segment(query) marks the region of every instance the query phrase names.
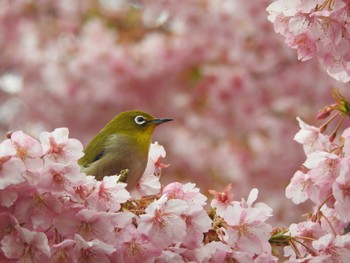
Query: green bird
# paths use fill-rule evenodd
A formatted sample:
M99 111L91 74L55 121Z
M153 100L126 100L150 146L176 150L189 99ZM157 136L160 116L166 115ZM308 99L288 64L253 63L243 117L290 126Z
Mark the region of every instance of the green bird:
M89 175L95 176L97 180L102 180L104 176L119 174L123 171L128 170L126 178L127 187L128 191L135 187L138 181L143 174L147 164L148 158L148 154L154 129L160 124L174 120L169 118L155 118L151 115L142 111L134 110L120 113L109 122L91 141L86 147L84 151L85 155L78 161L82 168L82 171Z

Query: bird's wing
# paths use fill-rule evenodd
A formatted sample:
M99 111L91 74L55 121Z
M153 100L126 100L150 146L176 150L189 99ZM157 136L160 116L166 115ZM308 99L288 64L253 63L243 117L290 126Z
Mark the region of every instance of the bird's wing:
M102 149L95 157L93 161L91 162L94 162L102 158L105 153L105 149Z
M93 138L91 142L87 145L84 151L85 154L78 162L81 166L86 167L97 160L99 160L104 154L104 150L106 142L109 136L108 134L100 134L100 136L97 136Z

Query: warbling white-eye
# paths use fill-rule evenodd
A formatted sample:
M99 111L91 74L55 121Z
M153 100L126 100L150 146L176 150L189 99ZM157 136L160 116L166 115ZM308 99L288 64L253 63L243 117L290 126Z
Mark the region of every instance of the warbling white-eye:
M128 190L133 188L141 177L146 167L148 159L148 154L153 132L156 126L165 122L172 121L172 119L166 118L156 118L145 112L134 110L120 113L109 122L92 140L86 147L84 151L85 155L78 161L82 167L82 171L89 175L94 175L97 180L102 180L104 176L114 175L118 174L122 171L128 169L126 180Z

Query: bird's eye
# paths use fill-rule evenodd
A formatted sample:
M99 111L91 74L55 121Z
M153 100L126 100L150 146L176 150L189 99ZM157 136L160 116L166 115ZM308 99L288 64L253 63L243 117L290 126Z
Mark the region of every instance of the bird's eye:
M144 117L142 116L136 116L135 119L134 118L136 124L141 125L145 123L146 121Z

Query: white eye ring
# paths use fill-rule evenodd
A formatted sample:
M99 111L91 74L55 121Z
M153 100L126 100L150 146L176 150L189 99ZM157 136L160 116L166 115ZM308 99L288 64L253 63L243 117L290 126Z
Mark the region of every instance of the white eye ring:
M143 125L146 121L146 119L142 116L138 115L140 116L136 116L134 120L136 124L141 125Z

